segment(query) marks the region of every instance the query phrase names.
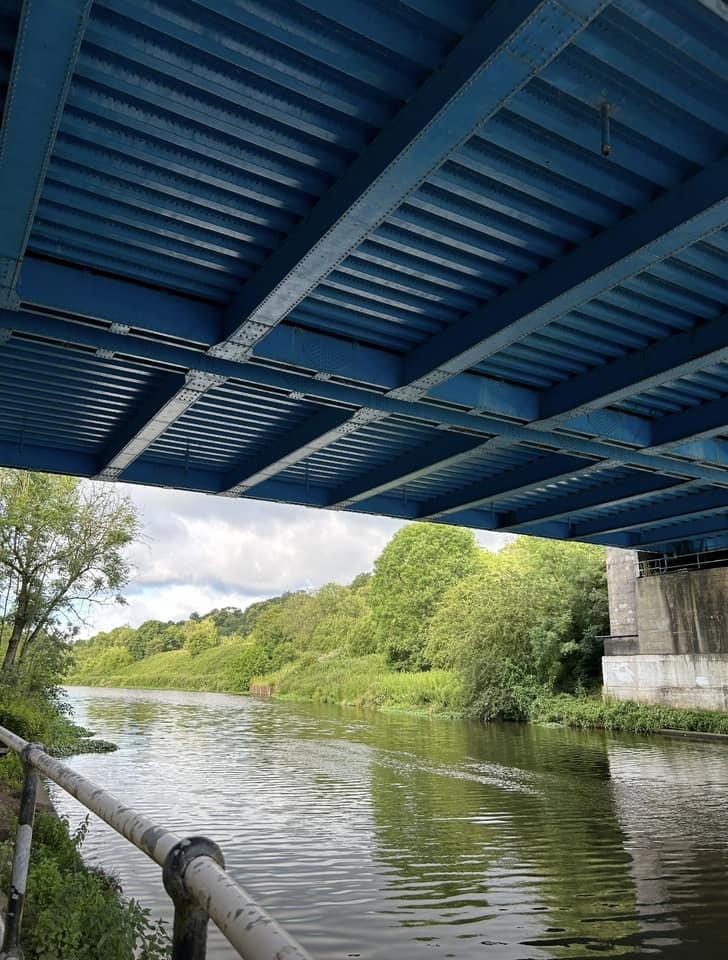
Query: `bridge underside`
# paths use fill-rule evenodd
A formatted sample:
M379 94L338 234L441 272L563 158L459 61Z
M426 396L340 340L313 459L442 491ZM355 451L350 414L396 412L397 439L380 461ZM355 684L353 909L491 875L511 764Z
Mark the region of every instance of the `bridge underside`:
M386 0L49 0L45 4L0 0L0 463L10 466L600 543L649 551L685 552L728 547L728 110L728 23L719 0Z

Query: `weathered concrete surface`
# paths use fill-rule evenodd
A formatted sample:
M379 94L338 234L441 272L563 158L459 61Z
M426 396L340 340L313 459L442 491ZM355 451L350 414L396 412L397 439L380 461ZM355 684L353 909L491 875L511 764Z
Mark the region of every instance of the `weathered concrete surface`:
M617 699L659 704L668 706L728 711L728 654L685 653L681 654L643 654L632 656L604 657L602 663L605 695Z
M624 636L638 634L635 586L639 572L637 551L608 547L606 552L610 629L612 636Z
M640 654L687 654L691 653L728 654L728 566L705 570L678 571L658 576L640 578L636 584L637 628Z

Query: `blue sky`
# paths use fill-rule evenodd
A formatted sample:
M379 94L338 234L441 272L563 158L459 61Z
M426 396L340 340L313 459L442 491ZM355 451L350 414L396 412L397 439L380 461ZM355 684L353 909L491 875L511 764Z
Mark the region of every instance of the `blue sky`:
M329 581L348 583L361 571L370 570L378 554L403 523L392 519L245 500L237 500L163 489L118 485L118 491L131 499L139 511L144 529L144 538L129 551L137 575L124 593L128 604L122 607L111 604L90 610L84 635L130 622L134 626L150 618L179 619L220 606L241 606L289 590L318 587ZM501 534L477 533L482 546L496 549L507 539Z

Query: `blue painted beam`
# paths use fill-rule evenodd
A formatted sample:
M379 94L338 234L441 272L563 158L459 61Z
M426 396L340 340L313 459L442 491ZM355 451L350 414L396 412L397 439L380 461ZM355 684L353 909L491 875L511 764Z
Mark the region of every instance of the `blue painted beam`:
M123 471L138 455L138 444L143 443L142 450L157 437L162 431L156 427L156 433L152 435L152 426L149 422L148 410L167 410L166 417L170 419L177 415L179 403L178 398L185 383L185 376L179 373L169 372L161 375L159 382L150 393L146 395L140 403L136 414L127 420L122 426L117 428L100 453L96 474L98 479L111 480L117 479Z
M372 420L378 418L379 414L369 415L364 409L354 413L347 408L324 407L281 437L267 444L265 448L228 472L225 476L220 492L227 496L236 497L329 445L347 433L353 432Z
M653 528L640 533L630 533L630 548L652 552L662 552L664 547L672 547L677 553L690 552L694 549L701 550L700 546L695 547L690 545L707 537L724 535L728 530L728 510L720 514L700 519L689 520L684 523L676 522L672 524Z
M208 349L222 338L222 311L215 306L166 292L153 290L128 281L108 277L86 270L26 256L18 285L20 308L63 317L88 318L111 324L115 330L144 332L169 337ZM295 367L300 372L325 375L359 383L363 386L389 390L401 381L402 359L395 353L297 326L280 325L255 347L253 356L256 360ZM432 392L434 399L520 420L533 420L537 412L537 392L479 375L463 374ZM626 417L620 436L634 433L628 421L638 419Z
M444 381L532 333L576 307L634 276L646 268L699 241L721 227L728 217L728 202L725 185L728 178L728 158L722 158L689 178L677 187L665 191L647 206L598 234L459 321L410 352L405 365L404 388L421 385L429 389L434 381Z
M710 513L728 510L728 489L724 488L699 492L657 503L646 503L626 510L608 514L601 518L575 524L571 534L576 539L614 532L622 532L645 529L662 524L671 520L683 522Z
M0 465L5 467L82 477L91 477L96 473L97 460L94 455L82 452L61 450L49 447L0 441Z
M249 359L253 347L392 210L422 183L432 169L441 164L514 95L605 7L607 0L562 0L557 6L550 0L495 0L472 31L460 42L399 113L351 165L302 222L295 227L232 300L225 314L226 339L210 348L210 356L222 359ZM104 469L104 475L118 474L217 381L202 373L195 375L193 391L189 380L177 398L165 399L158 408L148 406L148 421Z
M704 403L696 407L691 407L677 413L664 416L653 422L650 448L659 453L674 445L697 440L728 432L728 397L722 397L716 400Z
M728 468L728 442L710 437L687 442L671 448L669 453L706 464L713 464Z
M273 477L246 491L244 498L275 501L322 508L326 508L329 492L326 488L316 485L306 487ZM380 516L392 517L404 520L415 520L416 505L404 503L401 499L383 496L376 497L357 506L357 512Z
M479 507L503 497L520 492L525 492L572 477L593 464L581 458L562 454L551 454L531 463L470 484L456 491L439 496L421 505L418 514L419 519L428 520L464 510Z
M634 352L542 391L539 401L539 413L537 418L541 425L551 429L567 421L689 375L706 367L728 361L728 313L714 319L661 340L643 349Z
M221 472L193 467L178 466L147 459L137 459L128 466L116 479L122 482L184 490L194 492L215 493L219 490L222 476Z
M17 286L21 309L41 307L44 311L103 321L123 330L134 329L199 344L208 347L222 338L222 313L219 308L190 298L146 287L133 282L101 275L90 270L44 260L30 254L25 257Z
M25 260L18 287L22 309L42 308L45 313L104 321L123 331L131 329L183 340L202 347L210 347L221 338L222 313L219 308L183 297L142 287L132 283L28 256ZM354 382L365 388L392 390L401 382L403 362L395 353L304 328L280 324L255 346L253 355L256 360L295 367L298 372L321 374ZM538 391L480 375L463 373L432 389L427 396L434 401L476 410L493 416L528 422L538 417ZM592 437L608 439L638 447L650 445L649 421L617 411L603 410L594 414L577 418L564 425L566 429Z
M413 191L439 166L515 95L608 5L602 0L495 0L475 25L394 118L348 168L346 172L231 301L227 316L230 344L247 350L264 336Z
M655 474L642 472L626 478L580 490L568 490L565 496L501 515L497 529L507 532L528 532L534 524L567 519L580 512L608 505L613 506L631 503L660 491L693 487L693 481L686 482Z
M0 134L0 305L17 307L15 288L68 91L91 5L91 0L24 0Z
M650 421L644 418L609 409L601 409L591 413L577 417L564 423L562 429L571 433L577 433L598 439L610 440L628 446L632 446L637 449L649 446L652 438ZM454 378L455 382L467 374L461 374ZM538 425L538 429L543 429L543 425Z
M56 318L22 311L14 312L0 310L0 327L45 338L68 349L87 348L104 350L111 356L138 358L161 368L175 367L195 377L186 396L192 404L202 393L206 377L208 386L230 379L295 394L302 399L378 411L383 416L397 415L430 425L469 430L486 438L496 436L514 442L542 447L547 446L602 463L598 464L601 469L623 464L672 476L722 483L726 475L721 468L628 449L618 446L567 434L538 430L512 422L419 401L407 401L349 385L303 376L297 373L227 359L147 337L119 334Z
M475 437L454 433L444 433L436 440L397 458L352 480L338 486L332 491L327 505L331 507L348 507L362 500L366 500L424 476L466 460L489 443Z

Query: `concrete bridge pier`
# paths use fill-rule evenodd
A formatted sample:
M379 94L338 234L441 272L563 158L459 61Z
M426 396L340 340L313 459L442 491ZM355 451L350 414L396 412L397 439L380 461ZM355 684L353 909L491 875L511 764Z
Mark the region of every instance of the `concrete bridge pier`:
M605 643L603 673L605 694L614 698L681 707L693 707L728 711L728 551L659 558L627 550L607 548L607 567L611 636Z

